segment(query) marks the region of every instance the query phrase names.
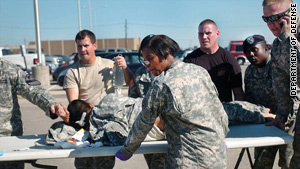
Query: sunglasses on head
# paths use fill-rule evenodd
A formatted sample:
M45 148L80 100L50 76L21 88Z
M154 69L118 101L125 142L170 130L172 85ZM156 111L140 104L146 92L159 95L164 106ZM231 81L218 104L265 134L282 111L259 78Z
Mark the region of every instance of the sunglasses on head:
M272 15L268 17L262 16L262 19L265 20L263 21L267 23L269 21L273 22L278 20L286 13L290 11L290 8L281 13L274 15Z

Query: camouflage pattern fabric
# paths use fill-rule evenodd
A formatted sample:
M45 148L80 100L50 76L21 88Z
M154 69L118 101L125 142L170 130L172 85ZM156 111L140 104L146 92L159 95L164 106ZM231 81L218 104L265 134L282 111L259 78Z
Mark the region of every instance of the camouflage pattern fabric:
M142 99L140 98L135 99L128 97L120 96L113 94L109 94L103 98L99 105L94 107L90 117L90 139L93 141L101 141L108 146L123 145L128 133L128 132L136 118L142 109ZM233 124L258 123L264 123L264 118L260 113L268 111L263 106L259 106L241 101L235 101L237 102L223 103L224 108L229 117L229 123ZM64 141L70 138L77 132L73 127L68 125L63 122L55 122L48 131L46 139L46 144L54 144L55 142ZM90 165L89 169L97 166L103 166L103 168L108 168L114 164L114 157L98 157L94 158L76 158L75 163L76 168L86 167ZM157 154L146 154L144 155L149 168L164 168L165 158L166 153L159 153ZM103 161L106 161L106 164L97 165Z
M264 68L262 72L259 72L258 68L254 65L250 65L246 68L244 81L245 87L245 100L251 103L256 104L260 104L268 108L270 108L272 113L276 115L277 105L277 100L273 91L272 84L272 69L271 67L272 61L269 61Z
M271 68L272 61L269 61L264 68L262 72L259 72L258 68L254 65L249 65L245 72L245 94L246 100L252 103L257 104L261 104L266 107L271 109L272 114L276 114L277 108L277 100L273 91L272 82L272 66ZM276 154L279 149L279 161L278 165L283 168L288 168L290 163L291 158L293 153L292 144L287 145L266 147L261 147L255 148L255 159L259 160L256 161L258 169L272 169L274 162ZM294 131L295 118L288 118L286 125L286 132L292 135L293 129ZM263 153L260 159L258 159L260 154L263 150Z
M129 90L128 96L130 97L137 98L139 97L143 98L147 93L152 84L153 79L154 81L154 76L148 71L146 67L142 66L136 72L134 78L134 85L131 89L130 87Z
M229 124L230 125L244 124L251 123L264 123L265 121L264 117L260 114L264 112L269 112L262 106L261 106L249 103L248 102L236 101L237 102L222 103L225 110L228 116ZM135 85L131 88L129 90L129 96L132 97L144 97L144 96L152 85L153 78L150 73L145 67L140 67L135 74L135 78L134 79ZM148 165L149 169L160 168L164 168L165 158L166 154L162 153L157 153L159 154L145 154L144 156Z
M290 37L295 36L288 32L284 32L279 35L273 42L272 59L272 76L273 88L275 95L277 99L278 107L277 111L276 120L279 122L285 123L289 116L295 116L294 104L299 104L296 99L290 96L290 50L292 47L290 44ZM299 51L300 45L298 42L297 45L297 54L298 58L297 67L297 84L299 87L300 81L300 59L299 61L300 53Z
M51 105L56 104L60 104L55 101L54 97L48 92L40 86L31 86L27 84L25 80L26 72L22 71L19 67L9 62L0 59L0 113L1 111L0 120L0 136L21 136L23 133L23 128L21 118L20 105L19 107L17 95L20 95L32 103L39 107L45 112L47 116L50 116L50 112L49 109Z
M18 101L17 95L20 95L32 103L36 105L42 109L46 114L52 118L56 118L57 116L50 113L49 109L51 105L55 104L59 104L47 91L40 86L31 86L25 81L27 74L25 72L15 65L0 58L0 136L19 136L23 135L23 127L21 117L20 107ZM0 162L0 169L9 169L14 168L18 169L20 168L24 168L24 162Z
M289 87L290 83L289 79L290 61L289 63L290 55L290 36L295 36L287 32L283 32L279 37L274 40L273 45L275 49L273 53L274 57L274 61L276 58L276 64L273 66L279 70L274 73L274 77L279 76L276 80L282 80L278 84L274 85L276 91L277 97L282 97L282 99L286 100L285 103L291 103L285 106L289 106L293 105L292 108L286 109L287 110L293 109L291 112L277 112L280 113L283 120L287 115L289 113L288 118L295 116L294 113L297 112L296 117L295 131L294 138L293 146L294 154L291 160L290 167L292 169L299 169L300 167L300 117L298 106L299 108L299 98L289 97ZM296 36L298 41L296 49L297 49L297 86L300 87L300 25L298 20L297 30L297 34ZM285 109L284 105L278 105L284 107ZM284 76L288 76L285 79ZM283 108L279 110L284 110ZM283 66L285 67L280 67Z
M293 147L294 153L290 163L290 169L299 169L300 167L300 112L299 112L300 110L298 109L296 120L295 130L294 137Z
M260 124L265 123L265 119L262 114L263 113L268 113L268 111L264 106L248 103L250 102L242 101L234 101L230 102L223 102L222 104L225 111L228 117L229 123L229 125L233 125L252 124Z
M193 64L186 64L180 61L176 61L171 65L167 71L161 73L154 81L152 86L143 100L143 108L133 125L124 146L120 151L126 156L132 155L139 146L151 129L155 121L156 117L160 114L164 122L166 135L169 146L165 161L165 168L226 168L226 150L225 137L228 131L228 118L218 97L216 89L207 71L200 67Z
M90 114L90 128L89 132L91 140L95 142L100 140L106 146L112 146L123 145L125 140L132 125L142 108L142 98L133 98L122 96L117 95L113 93L107 95L100 101L99 105L96 105L92 110ZM70 138L77 132L76 129L61 121L53 124L48 131L46 139L46 144L54 144L55 142L64 141Z
M123 145L127 137L128 132L134 121L141 109L142 98L136 99L117 95L113 93L109 94L102 99L99 104L94 107L90 115L90 131L89 129L90 136L89 140L93 142L97 141L101 141L105 146L116 146ZM77 132L73 127L68 125L63 122L55 122L48 131L46 139L46 144L53 144L60 141L65 141ZM75 160L75 167L78 169L98 169L102 168L104 169L113 168L115 163L115 156L109 157L99 157L77 158Z
M153 79L154 81L154 76L148 71L146 67L142 66L136 72L134 76L134 84L132 88L129 88L128 93L128 95L129 97L138 98L138 97L143 98L147 93L152 84ZM154 154L144 154L144 157L147 163L149 169L161 169L165 168L164 166L165 162L165 158L166 154L164 153L158 153Z

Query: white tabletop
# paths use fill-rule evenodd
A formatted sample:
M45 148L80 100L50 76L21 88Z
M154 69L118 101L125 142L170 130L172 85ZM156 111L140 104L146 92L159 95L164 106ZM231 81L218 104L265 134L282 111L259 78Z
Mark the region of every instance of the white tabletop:
M45 135L29 135L31 136L8 137L0 137L0 151L4 152L4 155L0 156L0 161L32 160L37 159L62 158L81 157L104 156L112 156L119 150L121 146L111 147L89 148L65 149L56 149L54 146L44 145L44 141ZM286 133L273 126L268 127L263 124L259 125L248 125L230 126L230 131L226 138L226 143L228 148L244 148L251 147L268 146L286 144L293 142L293 137ZM168 147L166 141L153 141L149 142L143 142L141 146L134 154L142 154L157 153L166 152Z

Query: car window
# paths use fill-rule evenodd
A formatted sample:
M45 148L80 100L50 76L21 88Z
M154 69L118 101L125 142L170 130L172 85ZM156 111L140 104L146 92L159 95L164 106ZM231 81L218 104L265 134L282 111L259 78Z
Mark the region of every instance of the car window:
M126 59L126 64L129 65L127 64L131 64L131 60L130 56L126 55L124 55L125 61Z
M243 46L241 45L236 45L236 51L243 51Z
M136 64L139 63L138 55L132 55L132 59L130 60L132 60L132 64Z
M114 52L116 50L112 49L109 49L108 52Z
M2 54L5 55L10 55L11 53L11 51L7 49L2 49Z
M177 58L181 58L183 56L183 52L178 52L174 54L174 57Z

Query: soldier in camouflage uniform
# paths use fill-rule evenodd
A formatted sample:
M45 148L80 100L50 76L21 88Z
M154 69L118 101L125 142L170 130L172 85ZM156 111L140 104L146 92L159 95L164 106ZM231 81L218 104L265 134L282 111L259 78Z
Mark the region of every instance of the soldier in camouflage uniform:
M225 110L228 116L229 124L230 125L244 124L251 123L264 123L265 121L264 116L263 118L261 114L263 111L263 115L267 115L268 114L268 110L267 110L262 106L256 105L241 101L236 101L234 102L229 102L225 103L225 102L222 103ZM136 71L134 79L134 85L130 88L129 89L129 96L134 98L138 97L142 98L144 97L151 86L154 79L154 76L148 71L146 67L143 66ZM147 162L149 168L164 168L164 162L165 154L144 154L145 158Z
M138 98L143 98L146 94L151 86L153 79L154 81L154 76L148 71L146 67L142 66L136 72L134 78L134 84L133 86L129 88L129 97ZM165 155L167 155L164 153L159 153L155 154L144 154L144 156L148 165L149 169L160 169L164 168Z
M274 125L284 130L288 127L287 122L295 118L297 114L297 120L295 128L294 142L293 145L294 153L293 157L291 161L290 168L300 168L300 114L295 112L299 111L298 110L299 104L299 99L295 96L290 96L290 86L291 82L290 77L290 69L292 65L298 66L296 71L297 75L297 89L300 84L300 58L300 54L299 50L300 46L299 42L300 38L299 30L300 28L299 19L299 15L295 13L295 7L292 11L291 5L293 2L292 0L288 0L284 1L280 0L263 0L263 19L267 24L270 30L277 38L273 41L272 58L272 74L273 90L277 99L277 107L278 105L276 119L268 125ZM291 60L291 49L293 49L296 54L297 62L292 64ZM293 26L297 26L297 31L291 34L291 23L293 23ZM294 45L291 44L291 39L295 39L296 44Z
M222 104L224 109L227 114L229 122L229 125L248 124L255 124L265 123L265 118L269 118L271 116L269 112L270 110L259 104L252 104L248 102L244 101L233 101L231 102L222 102ZM154 79L153 75L144 67L141 67L141 68L137 70L135 74L134 83L133 87L129 89L129 93L130 97L134 97L134 98L138 97L142 98L144 97L151 86Z
M144 64L151 73L156 77L151 88L149 90L143 100L142 111L137 118L132 127L123 148L115 155L122 160L128 160L131 156L140 145L152 127L157 117L161 115L165 128L166 135L169 146L165 161L165 168L188 168L192 167L201 168L226 168L226 150L225 137L228 131L228 119L221 103L218 98L216 89L206 70L198 66L191 64L186 64L180 61L176 61L173 56L175 52L179 49L178 45L175 41L164 35L150 35L142 40L140 51L142 50L145 61Z
M267 45L264 37L260 35L254 35L247 37L243 44L244 52L251 64L247 68L245 72L245 93L246 101L256 104L260 104L271 109L271 111L275 116L277 109L277 100L273 91L272 84L271 51ZM257 168L266 169L272 169L277 151L279 150L279 166L283 168L289 168L289 164L293 153L292 144L287 145L255 148L255 159L259 161L257 161ZM293 118L287 121L285 131L292 135L294 129L295 119ZM263 154L259 160L259 156L263 151Z
M67 118L67 114L61 104L55 100L53 96L40 86L33 86L33 84L26 81L27 74L17 66L4 60L0 59L0 137L5 136L19 136L23 135L23 124L22 126L20 107L18 101L17 95L20 95L39 107L45 112L47 116L51 117L53 119L57 118L57 114L63 118ZM24 168L24 162L0 162L0 169L10 168Z

